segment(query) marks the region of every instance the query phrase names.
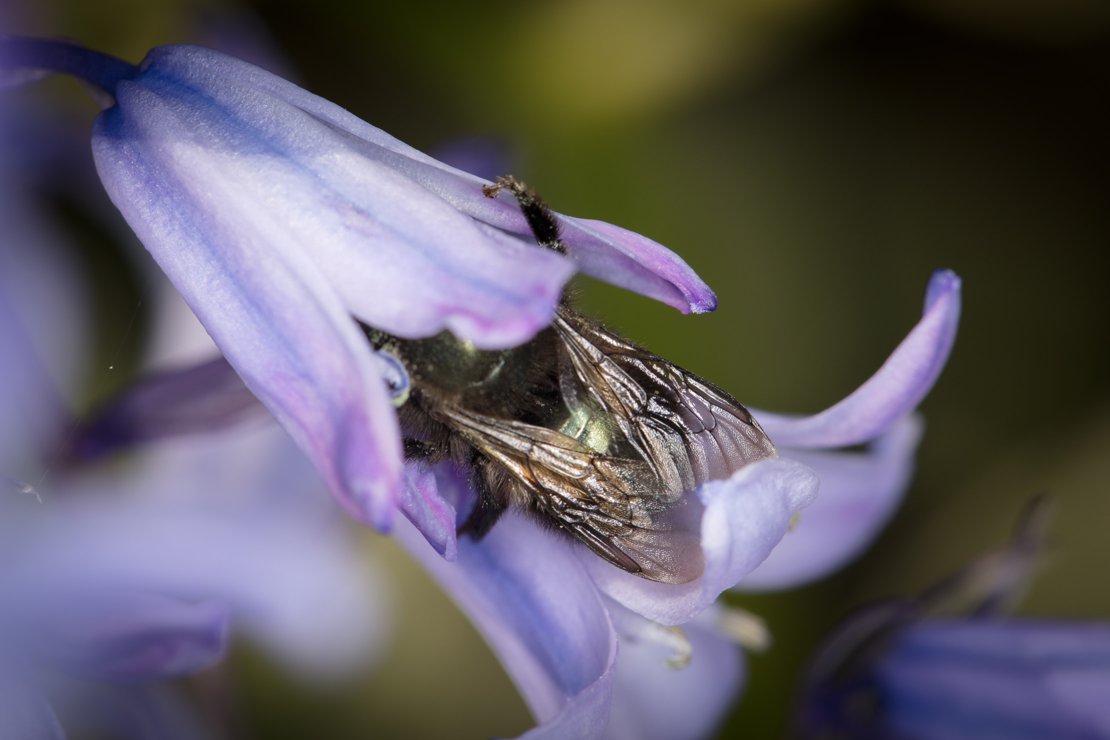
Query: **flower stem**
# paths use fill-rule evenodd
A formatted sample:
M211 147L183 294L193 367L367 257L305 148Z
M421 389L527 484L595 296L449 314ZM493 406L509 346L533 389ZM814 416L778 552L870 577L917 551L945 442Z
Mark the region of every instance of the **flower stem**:
M0 81L8 74L39 70L67 74L90 83L113 95L118 82L134 75L137 70L135 66L115 57L91 50L72 42L61 40L32 38L13 36L0 36Z

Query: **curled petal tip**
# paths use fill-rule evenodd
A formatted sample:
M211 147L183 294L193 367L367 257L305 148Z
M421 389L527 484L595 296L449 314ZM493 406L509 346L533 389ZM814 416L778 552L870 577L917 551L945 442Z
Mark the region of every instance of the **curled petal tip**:
M960 314L960 279L954 272L943 270L934 274L928 285L922 318L874 375L849 396L833 406L813 416L791 418L762 413L756 414L764 428L779 446L804 448L843 447L870 441L885 431L896 421L917 407L934 385L947 361L955 340Z
M581 271L594 277L665 303L684 313L703 313L716 308L716 297L708 286L685 261L669 249L646 237L606 222L559 216L563 239Z
M937 301L949 295L959 296L962 284L961 280L956 273L948 269L937 269L931 277L926 292L925 311L930 310Z
M706 285L702 284L701 291L690 296L689 313L699 314L712 312L716 310L718 306L718 299L714 292Z

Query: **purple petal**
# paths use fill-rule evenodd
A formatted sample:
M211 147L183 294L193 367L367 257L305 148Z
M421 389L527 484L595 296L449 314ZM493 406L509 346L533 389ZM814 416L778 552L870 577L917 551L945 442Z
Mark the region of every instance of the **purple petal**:
M801 515L797 524L762 564L746 577L740 586L742 590L780 589L794 587L820 578L840 568L860 554L881 530L900 503L913 472L914 456L922 431L920 419L911 415L897 422L881 436L864 453L792 450L780 449L781 453L812 468L820 478L820 495Z
M94 496L130 496L139 501L157 501L152 506L176 506L215 518L236 516L244 520L276 521L280 524L299 523L307 534L334 525L337 519L337 509L318 473L281 427L268 416L262 416L253 422L160 441L149 445L123 471L105 466L92 469L71 484L77 495L86 498Z
M406 466L404 487L402 491L401 509L409 521L413 523L437 552L449 562L457 559L456 532L457 528L456 497L451 495L450 500L441 493L441 485L450 486L464 485L461 481L451 480L451 476L444 476L442 483L435 471L427 469L423 466L410 464Z
M0 407L3 411L0 415L0 474L30 477L38 473L37 458L56 436L58 424L62 419L61 404L37 363L35 353L25 329L17 318L4 292L0 290Z
M607 714L617 643L609 615L588 575L583 571L572 543L547 531L521 515L510 510L479 543L466 538L458 543L458 561L449 562L440 557L414 528L404 523L397 527L396 537L454 599L495 651L541 726L525 737L599 737Z
M715 294L679 256L651 239L611 224L594 220L573 218L556 213L562 238L579 270L594 277L663 302L685 313L700 313L715 310L717 303ZM503 192L497 199L488 199L487 203L460 200L459 207L477 219L514 234L530 237L531 231L514 198L509 193Z
M667 662L672 656L666 646L647 640L638 640L623 634L614 685L612 714L605 737L614 740L694 740L710 736L740 694L743 680L743 656L739 645L726 639L710 625L713 617L711 609L684 627L683 631L691 646L690 663L683 667L673 667Z
M947 360L955 338L960 311L960 280L953 272L941 270L933 275L928 286L923 317L875 374L845 399L824 411L810 417L789 417L762 412L755 413L765 430L778 446L808 448L851 446L865 442L877 436L897 419L912 411L931 389Z
M564 258L476 223L380 159L380 147L349 136L251 82L266 72L210 51L179 47L154 51L136 80L118 86L118 105L100 116L93 135L97 166L110 195L247 384L297 439L352 514L381 528L388 526L399 490L401 465L397 425L368 344L350 315L400 335L429 335L446 327L482 346L503 346L525 340L549 321L572 267Z
M210 244L234 243L233 229L164 200L167 183L159 175L162 164L144 154L147 149L139 139L102 133L120 124L99 120L98 162L106 185L143 240L153 252L246 383L300 443L351 513L383 527L388 523L401 470L401 453L395 419L363 336L320 275L305 263L307 255L273 250L258 237L238 253L219 253Z
M282 655L302 654L335 644L334 635L343 632L346 652L357 651L373 618L368 583L351 575L356 556L349 545L326 531L313 532L300 523L272 517L244 518L195 510L191 507L145 504L135 501L105 500L90 493L77 503L51 507L50 517L17 531L26 541L14 540L15 531L7 532L6 542L19 550L0 570L5 602L0 609L25 615L62 598L88 603L93 595L104 601L122 593L155 605L133 613L134 622L112 622L93 609L74 612L71 633L91 635L119 623L120 634L165 636L188 624L214 624L214 612L182 613L181 603L221 602L230 608L236 620L256 638ZM144 665L133 661L144 654L124 641L108 641L104 649L116 647L117 666ZM177 604L160 612L155 599ZM89 651L74 650L71 655L78 660ZM105 655L102 665L114 665Z
M111 194L251 390L265 403L316 463L326 480L351 514L385 528L394 506L401 469L399 434L392 409L366 341L306 253L276 247L262 233L245 230L242 222L225 224L196 204L169 194L174 185L141 133L121 130L129 128L117 108L115 116L99 119L96 146L99 169ZM163 131L148 119L152 137L172 156L174 135L183 135L182 122L167 115ZM212 172L212 188L204 194L217 202L232 195L221 187L235 187ZM204 169L194 155L192 166Z
M106 407L82 423L73 444L75 455L84 459L110 454L138 443L149 443L159 439L219 429L259 413L264 413L255 396L248 391L241 379L222 356L195 365L147 375L134 383Z
M135 593L84 593L78 591L61 595L38 615L40 620L35 630L43 635L40 658L71 673L99 680L122 681L149 680L173 677L207 668L222 658L227 646L229 626L228 609L221 604L210 602L193 602Z
M407 161L375 141L380 137L359 138L336 128L328 119L349 115L335 106L244 62L195 47L168 47L152 50L135 82L120 84L118 108L103 115L96 138L99 146L119 147L129 142L164 168L158 177L165 192L216 219L242 226L227 228L221 251L240 252L242 242L266 233L275 252L297 252L323 275L353 314L379 329L407 337L430 335L447 328L483 347L514 345L527 339L548 322L573 267L564 259L527 241L483 228L409 175ZM474 200L485 200L478 180L465 193ZM161 246L146 244L157 254Z
M277 424L265 418L261 424L247 424L155 445L122 475L95 482L82 478L78 495L89 500L98 494L140 501L158 500L133 514L142 517L146 511L157 520L178 515L184 526L197 521L201 538L209 527L218 532L228 529L229 538L212 540L211 547L232 547L223 555L242 564L245 578L252 580L239 594L251 603L235 598L233 573L225 591L219 590L222 577L209 587L210 598L229 598L242 625L274 655L304 675L332 676L363 668L376 655L388 615L381 576L342 525L346 523L312 466ZM244 529L240 547L231 536L236 525Z
M1110 694L1110 671L1097 668L1074 668L1053 672L1046 680L1048 692L1069 713L1085 724L1093 728L1104 737L1110 736L1110 704L1105 700Z
M718 304L715 294L680 257L652 240L623 228L600 221L559 216L563 238L582 271L594 277L647 296L672 306L685 313L702 313L715 310Z
M579 738L583 740L606 737L606 726L610 715L612 699L612 672L611 668L600 676L592 683L568 699L557 715L520 736L520 740L562 740L566 738Z
M1105 687L1110 670L1110 627L1103 624L1074 624L1027 621L966 620L924 622L903 634L884 658L877 675L887 698L888 720L896 730L921 738L1001 737L1104 737L1107 732L1106 694L1097 690ZM1096 689L1091 694L1076 685Z
M487 181L438 161L404 143L329 102L274 76L232 61L204 58L204 64L231 70L243 85L262 90L295 106L313 117L379 149L369 154L451 204L461 212L500 230L521 236L530 246L533 242L533 236L517 204L507 193L496 199L480 198L481 188ZM686 312L712 311L717 301L712 292L678 256L652 240L603 222L571 218L557 214L570 253L586 273L664 302ZM153 51L151 56L160 66L179 65L168 57L202 53L182 47L170 47Z
M817 492L818 479L812 470L797 462L781 459L767 459L744 467L727 480L711 481L698 490L705 508L701 528L701 539L706 565L704 576L689 583L677 585L659 583L640 578L607 564L590 553L583 553L587 567L603 593L628 608L654 621L670 625L683 624L701 612L726 589L733 586L765 560L787 531L793 515L811 503Z

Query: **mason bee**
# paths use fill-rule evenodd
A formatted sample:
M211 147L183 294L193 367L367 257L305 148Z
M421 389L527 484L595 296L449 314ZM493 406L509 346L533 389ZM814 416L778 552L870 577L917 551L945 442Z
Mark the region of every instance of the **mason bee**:
M748 411L727 392L632 343L575 311L564 296L551 325L522 347L486 352L445 332L427 339L403 340L367 327L366 332L375 348L396 358L410 375L410 394L398 411L408 458L435 463L449 460L469 468L478 503L458 531L481 538L509 506L529 511L545 524L572 535L611 564L650 580L679 584L697 578L705 568L700 545L701 503L691 492L704 481L724 478L755 460L776 456L774 446ZM534 192L509 175L482 189L489 198L505 189L515 196L540 246L565 253L555 216Z

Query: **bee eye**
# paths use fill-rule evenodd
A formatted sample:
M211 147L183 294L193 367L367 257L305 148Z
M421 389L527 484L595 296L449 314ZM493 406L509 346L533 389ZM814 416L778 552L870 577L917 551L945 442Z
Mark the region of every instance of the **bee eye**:
M382 362L383 377L385 381L391 397L392 404L398 408L404 405L408 399L411 387L411 380L403 364L396 356L385 350L377 350L376 355Z

